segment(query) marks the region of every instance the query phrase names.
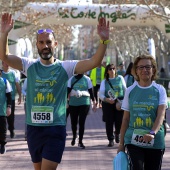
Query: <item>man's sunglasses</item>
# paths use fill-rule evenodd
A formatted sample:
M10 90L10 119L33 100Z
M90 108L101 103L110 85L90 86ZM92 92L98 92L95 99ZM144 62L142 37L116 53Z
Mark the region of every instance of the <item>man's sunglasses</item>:
M53 30L49 29L41 29L37 31L37 34L41 34L45 32L46 33L53 34L55 40L55 35Z
M48 33L53 33L53 30L49 29L41 29L37 31L37 34L41 34L45 32Z

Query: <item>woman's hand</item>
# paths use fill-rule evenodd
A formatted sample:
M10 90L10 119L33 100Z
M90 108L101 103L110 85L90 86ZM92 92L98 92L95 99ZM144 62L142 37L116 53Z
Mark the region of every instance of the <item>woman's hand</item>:
M125 148L123 144L119 144L118 151L117 149L117 154L121 151L125 152Z
M105 98L105 101L110 104L114 104L115 102L116 101L111 98Z
M153 138L154 140L154 135L150 134L145 134L143 137L143 141L145 141L147 143L151 141Z

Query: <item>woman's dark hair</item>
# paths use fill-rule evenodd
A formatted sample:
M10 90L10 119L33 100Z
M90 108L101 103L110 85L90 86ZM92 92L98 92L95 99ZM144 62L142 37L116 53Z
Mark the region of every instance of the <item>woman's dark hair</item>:
M133 66L133 62L129 62L131 63L129 64L127 70L126 68L126 72L124 76L128 75L132 75L131 71L132 71Z
M115 67L115 75L117 75L116 68L114 64L108 64L105 69L105 71L104 76L107 81L109 79L109 75L108 72L109 68L113 67L111 66Z

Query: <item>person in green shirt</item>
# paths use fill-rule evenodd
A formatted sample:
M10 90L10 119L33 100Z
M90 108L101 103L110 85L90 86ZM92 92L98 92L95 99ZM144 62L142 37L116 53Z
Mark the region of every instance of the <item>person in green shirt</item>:
M79 124L79 139L78 146L83 149L85 149L85 146L83 142L83 138L85 129L85 124L86 118L90 108L91 102L92 99L93 103L93 108L92 108L95 112L96 108L92 87L92 83L89 77L83 74L78 74L78 75L71 77L68 81L68 93L70 97L69 98L69 107L70 113L71 123L73 138L71 144L73 147L75 144L75 143L77 136L77 124Z
M97 30L100 40L99 46L95 54L89 59L79 61L75 60L60 61L53 56L58 43L54 34L54 31L48 28L38 30L36 35L37 39L36 44L40 58L35 59L31 59L10 54L7 51L7 38L10 31L13 27L14 22L10 13L3 13L1 19L0 54L0 59L15 69L20 71L27 76L27 94L26 107L27 139L28 146L34 168L36 170L44 169L45 170L56 170L56 169L61 161L65 146L66 136L66 115L67 93L67 83L69 78L75 74L82 74L96 67L101 63L106 51L107 45L109 42L109 22L106 22L105 18L100 18L98 23Z
M165 88L161 85L156 83L155 81L157 74L157 64L154 58L150 55L143 54L139 56L135 59L133 67L134 75L136 80L133 85L128 88L125 93L124 99L122 105L122 109L124 110L124 114L120 133L121 135L119 147L117 152L124 151L126 147L129 158L131 169L136 170L141 170L145 169L150 170L161 170L162 159L165 149L165 138L164 140L165 133L163 124L163 120L164 120L167 101L167 97Z
M117 102L123 99L126 88L126 84L122 75L117 75L116 70L116 68L114 64L108 64L106 67L105 74L105 78L101 83L100 89L99 92L99 96L102 101L103 121L105 122L106 132L107 138L109 142L108 147L113 147L114 145L114 138L117 144L118 143L119 143L120 134L120 130L122 122L123 114L123 110L118 110L116 106Z
M18 94L18 104L22 103L21 102L21 88L19 82L20 81L19 78L14 70L10 69L9 65L4 62L2 62L2 66L3 70L2 73L2 77L7 79L9 82L12 88L11 97L11 112L10 116L7 117L8 129L10 133L10 137L13 138L15 137L15 131L14 133L15 126L14 128L15 120L15 102L16 90Z
M117 70L117 74L123 76L124 78L126 71L124 69L124 63L122 61L121 64L120 62L118 68L120 69Z
M4 154L6 152L6 148L5 146L7 142L6 141L7 129L6 124L7 126L6 122L6 118L11 114L11 93L12 89L10 85L9 81L4 78L1 77L2 73L2 69L0 72L0 154Z

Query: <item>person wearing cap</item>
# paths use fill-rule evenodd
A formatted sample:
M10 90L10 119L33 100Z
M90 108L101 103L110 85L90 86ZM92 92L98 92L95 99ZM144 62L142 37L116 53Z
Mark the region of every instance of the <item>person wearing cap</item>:
M67 83L69 78L75 74L82 74L96 67L101 63L106 51L107 45L109 42L109 22L106 22L106 18L100 18L98 23L97 30L100 40L99 46L95 54L89 59L79 61L77 60L73 60L61 61L54 58L54 52L58 43L55 38L53 30L49 29L41 29L37 31L37 40L36 44L40 58L36 59L31 59L10 54L7 55L7 38L10 31L13 28L14 22L10 13L4 13L1 17L0 57L0 59L12 67L24 73L27 77L27 98L26 102L27 128L27 139L28 147L35 170L55 170L61 161L65 146L66 136L66 115L67 93Z
M123 76L124 78L126 71L125 69L124 71L124 63L122 62L120 63L119 64L119 69L117 70L117 74Z

